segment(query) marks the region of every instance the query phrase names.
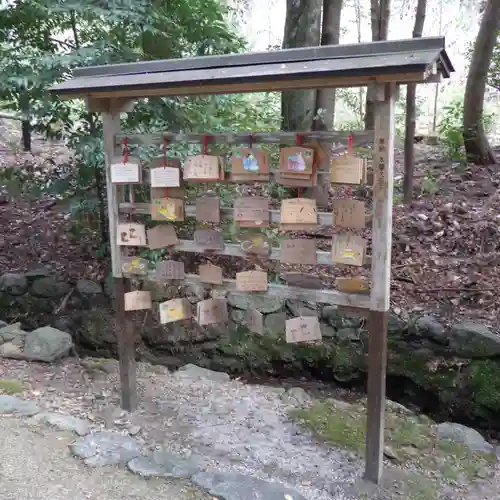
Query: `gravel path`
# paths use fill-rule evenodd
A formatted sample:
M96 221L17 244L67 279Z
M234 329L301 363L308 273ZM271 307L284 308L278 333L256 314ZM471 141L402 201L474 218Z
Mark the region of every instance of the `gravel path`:
M41 428L30 428L21 420L3 417L0 421L0 484L0 500L133 500L143 499L152 500L203 500L211 498L192 486L179 481L169 482L162 480L144 480L122 469L112 467L104 468L88 468L69 454L68 444L75 438L69 434Z

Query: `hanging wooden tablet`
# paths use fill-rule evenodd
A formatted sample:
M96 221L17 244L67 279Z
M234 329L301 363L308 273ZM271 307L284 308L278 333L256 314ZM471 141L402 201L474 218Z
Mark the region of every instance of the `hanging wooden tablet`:
M169 260L166 260L156 263L155 276L158 281L179 280L184 279L185 277L184 263L179 261Z
M205 264L199 265L199 274L201 283L206 283L216 285L223 285L223 272L221 267L209 263Z
M162 324L166 324L186 319L190 319L192 316L192 312L191 305L187 299L183 298L177 298L159 304L160 322Z
M296 343L317 341L322 339L320 324L318 318L313 316L303 316L287 320L285 324L286 328L286 343Z
M332 201L333 221L333 225L337 227L357 229L364 229L366 225L365 203L363 201L348 199L337 199Z
M172 167L156 167L150 169L150 179L151 187L180 187L180 169Z
M127 274L138 275L147 275L148 272L149 262L145 259L133 256L130 257L126 256L121 257L122 268L122 272Z
M203 250L224 250L225 246L224 240L222 235L220 232L210 229L197 229L194 233L193 238L195 243Z
M144 224L132 223L119 223L117 226L117 244L120 246L137 246L135 247L147 246L146 233Z
M256 333L260 335L264 335L264 315L256 309L249 309L245 311L245 322L246 326L251 332Z
M252 271L247 271L236 273L236 290L244 292L258 292L267 291L268 287L268 277L266 272L262 271L250 270Z
M150 169L160 167L165 167L176 168L181 169L181 161L179 158L167 157L165 161L164 155L160 155L152 158L148 161L147 165Z
M320 142L314 139L310 141L301 145L304 146L302 147L314 150L314 159L316 160L318 167L322 165L329 165L330 161L330 153L332 148L332 144L327 142Z
M213 196L207 196L209 195L197 198L196 203L196 220L202 222L208 222L218 224L220 223L220 198Z
M366 175L365 171L366 169L366 165L364 160L352 154L347 153L336 157L332 160L331 173L331 182L339 184L361 184Z
M134 157L128 157L127 161L124 161L124 157L117 157L119 156L113 158L110 166L111 182L113 184L141 184L141 171L139 159Z
M317 290L325 288L319 277L310 274L306 274L298 272L291 272L287 273L284 273L282 277L287 283L290 286L301 288L311 289L315 289Z
M228 312L227 301L224 299L207 299L197 303L197 310L196 321L200 326L211 325L221 323L228 321Z
M170 198L160 198L152 200L152 220L157 220L173 222L184 221L184 201L182 200L168 197Z
M149 291L132 291L124 294L124 307L125 311L129 311L146 310L152 308L152 302L151 295Z
M179 243L175 230L174 226L169 224L161 224L147 230L147 235L149 247L151 249L156 249L165 248L176 245Z
M231 181L236 182L257 182L255 181L265 182L269 181L270 177L269 172L269 160L267 152L258 148L240 148L233 152L231 160Z
M332 263L337 264L343 264L357 266L361 266L363 265L366 246L366 240L358 236L348 233L346 234L338 234L333 236L332 243Z
M301 178L308 180L313 173L313 168L314 150L312 149L297 146L293 147L282 148L280 151L280 168L279 170L282 177Z
M201 155L191 156L187 157L184 163L183 179L193 182L203 182L216 181L220 180L221 174L220 158L217 156L209 155L205 155Z
M260 228L269 226L269 199L264 197L250 196L238 197L234 202L234 220L242 227L258 227Z
M327 208L329 204L329 194L327 186L323 185L318 185L311 187L307 188L304 192L304 197L309 198L315 200L318 208Z
M357 277L349 278L343 277L335 279L336 288L341 291L347 293L356 293L367 294L370 292L368 280L362 277Z
M271 254L272 248L270 240L263 234L259 232L252 232L248 231L242 233L239 238L240 240L240 246L241 250L247 254L257 255L262 256L268 256Z
M182 185L182 180L181 183L181 187L171 187L167 188L168 192L168 199L175 199L184 200L185 196L185 191ZM166 194L166 188L159 188L151 187L151 200L157 199L164 198Z
M280 251L280 262L285 263L292 264L317 265L316 242L312 239L288 239L283 241L282 240Z
M318 228L317 219L317 210L315 200L304 198L296 198L294 199L282 200L281 204L280 219L280 228L284 230L309 230Z

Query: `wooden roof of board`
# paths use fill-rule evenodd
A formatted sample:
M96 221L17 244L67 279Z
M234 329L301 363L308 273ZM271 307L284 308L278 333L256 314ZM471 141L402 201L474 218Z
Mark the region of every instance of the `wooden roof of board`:
M443 37L426 38L291 49L269 52L236 54L126 63L112 65L78 68L73 71L73 78L53 86L50 92L64 98L85 97L136 97L245 92L251 92L366 85L373 81L405 83L425 82L440 76L448 78L454 70L445 50L445 41Z

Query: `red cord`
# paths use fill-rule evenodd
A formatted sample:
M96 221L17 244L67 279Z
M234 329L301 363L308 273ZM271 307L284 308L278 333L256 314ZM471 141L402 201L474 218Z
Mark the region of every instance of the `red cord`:
M348 148L347 146L348 153L352 153L353 147L353 136L351 135L349 136L348 137Z

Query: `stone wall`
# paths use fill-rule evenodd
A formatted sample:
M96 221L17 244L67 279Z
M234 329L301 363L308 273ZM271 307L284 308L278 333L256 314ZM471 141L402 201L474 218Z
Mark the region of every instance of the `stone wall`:
M202 328L190 320L165 326L158 325L156 310L134 314L140 358L175 368L189 361L208 368L230 371L235 374L251 374L285 376L306 376L351 386L363 384L366 376L367 360L367 332L362 318L344 316L335 307L246 294L230 293L228 299L231 308L229 324ZM462 322L446 327L436 318L424 315L406 322L391 314L389 326L388 383L392 397L409 400L431 411L439 408L449 417L478 420L491 427L500 429L500 422L495 417L500 408L500 337L491 329L478 323ZM111 290L108 285L86 280L71 283L59 280L43 269L25 274L4 274L0 279L0 319L10 322L19 321L26 330L48 325L70 333L80 352L106 356L116 356ZM285 318L298 315L318 315L321 319L323 342L317 345L290 345L284 341ZM209 291L200 286L165 287L148 282L144 288L151 290L155 304L176 296L185 296L193 304L207 297ZM265 314L266 333L262 336L251 333L244 326L244 310L254 308Z

